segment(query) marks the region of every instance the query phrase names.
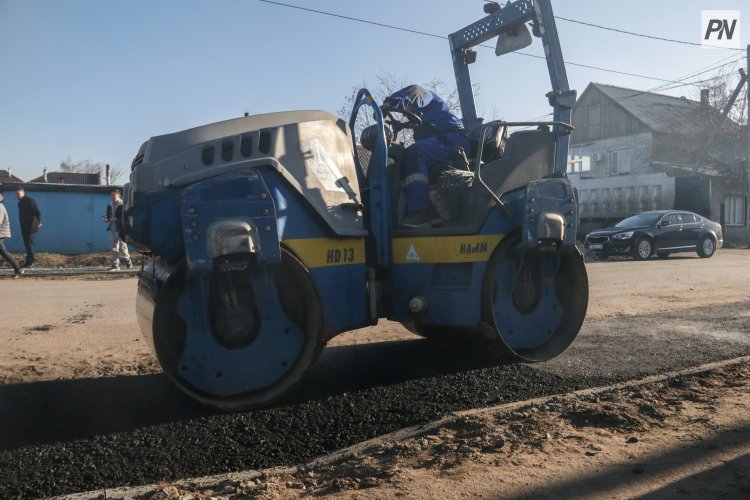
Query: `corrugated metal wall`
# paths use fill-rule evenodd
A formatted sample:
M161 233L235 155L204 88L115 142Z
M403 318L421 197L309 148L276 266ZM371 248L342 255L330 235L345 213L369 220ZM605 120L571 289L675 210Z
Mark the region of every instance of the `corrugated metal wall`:
M36 201L42 214L42 227L36 236L34 251L67 254L79 254L93 252L102 252L110 250L109 236L102 218L111 199L110 195L106 193L69 192L60 191L35 192L28 187L25 193ZM12 238L5 239L6 248L13 253L25 253L18 218L17 198L14 190L0 190L4 197L3 203L10 217Z

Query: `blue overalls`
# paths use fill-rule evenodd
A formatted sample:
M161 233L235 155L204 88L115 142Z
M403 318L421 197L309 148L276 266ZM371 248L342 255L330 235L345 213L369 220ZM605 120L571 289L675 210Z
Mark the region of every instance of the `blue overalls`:
M414 130L415 143L405 149L402 165L402 185L407 202L407 215L430 208L428 177L429 167L441 163L449 163L459 160L457 148L462 147L467 157L471 155L470 146L461 120L451 112L446 102L433 92L417 85L411 85L393 94L384 100L384 104L392 107L397 110L405 110L417 114L422 120L422 125Z

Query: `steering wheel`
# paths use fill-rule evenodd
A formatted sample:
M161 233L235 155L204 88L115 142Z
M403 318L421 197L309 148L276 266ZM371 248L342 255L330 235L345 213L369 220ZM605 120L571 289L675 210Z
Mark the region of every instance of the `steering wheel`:
M383 105L381 108L384 116L384 120L392 129L395 137L401 130L408 129L413 129L420 126L422 123L422 119L416 114L410 111L393 108L387 105ZM408 120L404 122L398 120L394 117L390 113L398 113L404 116Z

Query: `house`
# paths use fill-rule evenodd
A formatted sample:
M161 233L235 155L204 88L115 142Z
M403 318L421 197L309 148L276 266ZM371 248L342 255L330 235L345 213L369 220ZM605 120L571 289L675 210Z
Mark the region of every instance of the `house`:
M0 184L7 183L20 183L24 181L12 174L10 169L4 170L6 169L0 169Z
M580 229L584 233L641 211L661 209L675 209L690 210L721 223L725 230L725 242L730 243L750 243L748 220L747 139L743 127L727 119L711 149L704 154L707 138L720 113L708 104L708 93L704 91L700 102L686 99L591 82L573 107L572 123L576 130L570 135L568 173L579 194Z
M101 173L58 172L48 172L46 168L45 168L42 175L28 181L32 183L69 184L76 185L101 185Z

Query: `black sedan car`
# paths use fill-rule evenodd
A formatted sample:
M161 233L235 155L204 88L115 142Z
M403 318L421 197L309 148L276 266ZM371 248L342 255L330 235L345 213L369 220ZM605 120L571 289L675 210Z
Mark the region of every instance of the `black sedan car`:
M721 225L691 212L663 210L644 212L624 219L611 228L596 230L586 236L585 247L590 254L602 260L614 255L629 255L638 260L644 260L654 255L664 258L671 253L696 251L700 257L706 258L710 257L723 246L723 235Z

